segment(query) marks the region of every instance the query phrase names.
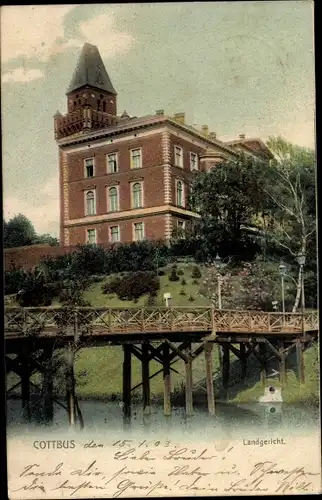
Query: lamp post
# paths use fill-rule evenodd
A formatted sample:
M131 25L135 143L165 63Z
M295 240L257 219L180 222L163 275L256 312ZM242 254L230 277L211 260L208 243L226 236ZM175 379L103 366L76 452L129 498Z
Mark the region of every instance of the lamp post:
M281 278L281 282L282 300L282 304L283 320L285 316L285 291L284 282L286 271L286 267L282 262L279 267L279 271Z
M218 309L221 310L222 308L222 298L221 291L222 279L223 279L219 271L218 271L217 275L217 279L218 297ZM218 253L217 254L215 260L215 264L217 269L221 269L223 266L222 260L221 259Z

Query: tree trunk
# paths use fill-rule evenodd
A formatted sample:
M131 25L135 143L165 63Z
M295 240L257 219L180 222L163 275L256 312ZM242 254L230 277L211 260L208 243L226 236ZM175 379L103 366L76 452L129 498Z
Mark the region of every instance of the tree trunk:
M298 277L297 281L296 294L295 300L293 306L292 313L296 313L298 309L301 295L302 276L301 268L299 265Z

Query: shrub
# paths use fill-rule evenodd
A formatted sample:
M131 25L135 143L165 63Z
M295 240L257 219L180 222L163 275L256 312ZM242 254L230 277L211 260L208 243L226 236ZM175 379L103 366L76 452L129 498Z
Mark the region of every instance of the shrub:
M186 280L184 279L181 280L181 285L184 286L186 285Z
M192 302L196 300L195 299L192 295L189 295L188 300Z
M184 289L181 289L180 291L180 295L184 296L185 294L186 296L186 293Z
M165 271L161 269L158 271L158 276L164 276L165 275Z
M21 288L17 294L17 300L18 304L22 307L33 307L50 306L54 297L57 293L57 289L53 286L46 284L44 278L33 271L29 271L26 275Z
M169 276L169 281L179 281L180 278L179 277L177 273L176 268L172 267L171 274Z
M201 272L198 266L194 266L193 270L192 271L192 278L197 279L201 278Z
M144 271L137 271L139 272L130 273L123 278L117 277L102 286L103 293L113 293L117 295L120 300L132 300L137 301L141 296L149 294L154 297L160 286L159 281L154 272Z
M156 295L152 295L150 294L147 299L145 303L145 304L147 307L156 306L157 304L157 297Z
M182 276L183 274L184 276L184 270L183 269L179 269L177 272L177 274Z
M196 279L194 279L192 283L195 285L199 285L199 281Z
M4 291L5 295L9 295L17 293L22 287L22 285L26 277L26 272L22 269L18 268L20 269L14 269L5 272L4 283Z

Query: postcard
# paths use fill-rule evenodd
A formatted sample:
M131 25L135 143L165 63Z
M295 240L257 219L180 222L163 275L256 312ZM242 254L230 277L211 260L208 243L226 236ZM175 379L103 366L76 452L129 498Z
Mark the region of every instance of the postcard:
M17 499L104 498L321 494L320 393L316 191L314 17L312 1L197 2L4 6L1 10L1 48L4 202L6 421L8 498Z

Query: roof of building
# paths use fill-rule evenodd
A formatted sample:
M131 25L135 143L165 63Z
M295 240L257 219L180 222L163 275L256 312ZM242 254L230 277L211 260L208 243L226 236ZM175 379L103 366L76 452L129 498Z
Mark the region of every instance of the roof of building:
M79 58L71 81L67 91L67 94L85 86L90 86L115 95L117 94L112 84L97 47L89 43L85 43Z
M224 143L231 147L242 146L256 154L266 157L271 158L273 158L273 154L263 141L259 138L240 138L240 139L232 141L228 141Z

